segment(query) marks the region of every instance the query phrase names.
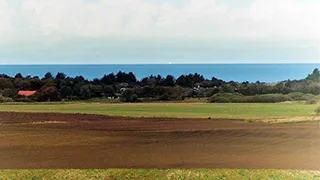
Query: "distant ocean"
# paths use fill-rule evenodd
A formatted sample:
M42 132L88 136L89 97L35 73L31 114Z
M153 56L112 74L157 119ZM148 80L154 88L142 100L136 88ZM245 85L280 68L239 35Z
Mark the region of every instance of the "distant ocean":
M276 82L284 80L288 80L303 79L316 68L320 68L320 63L318 64L146 64L126 65L122 64L114 65L0 65L0 74L6 74L12 76L19 72L25 76L27 75L43 77L46 72L50 72L55 75L58 72L62 72L72 77L80 75L90 80L97 78L101 78L104 74L115 73L120 71L127 72L133 72L138 79L152 75L160 75L165 76L169 74L175 76L176 78L182 74L198 73L210 79L214 77L227 81L233 80L240 82L246 81L253 82L259 81L264 82Z

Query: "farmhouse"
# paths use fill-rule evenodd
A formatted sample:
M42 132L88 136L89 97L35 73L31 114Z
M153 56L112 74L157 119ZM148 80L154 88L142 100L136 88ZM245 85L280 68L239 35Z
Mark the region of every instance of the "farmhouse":
M17 93L21 96L29 97L35 95L35 93L38 91L20 91Z

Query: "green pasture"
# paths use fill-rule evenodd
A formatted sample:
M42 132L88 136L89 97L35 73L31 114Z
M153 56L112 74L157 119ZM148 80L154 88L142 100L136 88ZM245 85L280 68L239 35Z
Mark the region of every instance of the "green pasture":
M133 104L109 103L78 103L34 103L30 104L26 103L22 104L21 103L13 104L0 104L0 111L7 112L34 112L57 113L71 113L94 114L112 116L135 117L154 117L177 118L200 118L223 119L254 120L272 120L281 119L285 121L292 119L299 121L306 121L315 120L316 116L315 110L318 105L302 103L261 103L239 104L235 103L221 104L197 103L137 103Z

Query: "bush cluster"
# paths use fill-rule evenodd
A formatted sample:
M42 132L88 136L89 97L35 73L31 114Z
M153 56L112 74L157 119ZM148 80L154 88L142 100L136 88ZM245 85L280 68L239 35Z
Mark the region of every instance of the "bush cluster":
M0 94L0 103L9 102L13 102L13 99L8 97L5 97Z
M209 102L216 103L273 103L289 101L303 100L306 101L314 99L315 96L311 94L294 93L286 94L266 94L250 96L245 96L239 93L218 93L209 98Z

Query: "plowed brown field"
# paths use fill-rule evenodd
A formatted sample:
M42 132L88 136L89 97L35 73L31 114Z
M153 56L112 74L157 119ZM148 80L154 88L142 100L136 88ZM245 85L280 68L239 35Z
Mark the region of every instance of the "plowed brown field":
M251 124L240 121L193 119L163 119L141 118L122 118L91 115L69 114L14 113L0 113L0 169L39 168L53 169L60 168L83 168L87 169L100 168L248 168L289 169L301 169L320 170L320 129L317 123L279 124Z

